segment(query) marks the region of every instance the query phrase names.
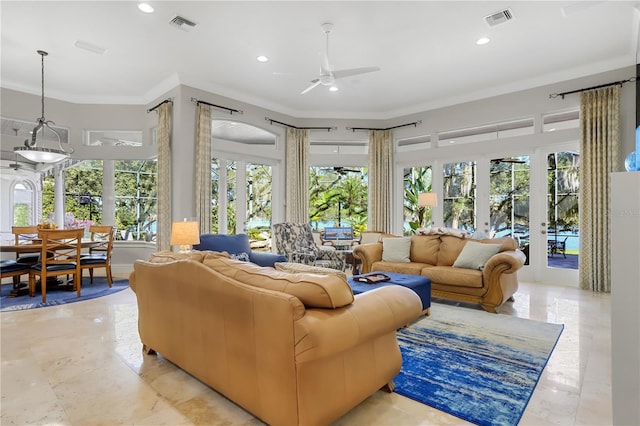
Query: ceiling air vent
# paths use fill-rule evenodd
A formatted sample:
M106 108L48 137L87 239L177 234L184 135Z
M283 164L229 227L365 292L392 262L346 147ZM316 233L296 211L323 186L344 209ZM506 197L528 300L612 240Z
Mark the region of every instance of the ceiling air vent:
M484 17L484 18L489 26L495 26L506 22L512 20L514 16L510 8L508 8L501 11L493 13L489 15Z
M178 28L184 31L189 31L197 25L193 22L185 18L178 15L177 15L169 21L169 24Z

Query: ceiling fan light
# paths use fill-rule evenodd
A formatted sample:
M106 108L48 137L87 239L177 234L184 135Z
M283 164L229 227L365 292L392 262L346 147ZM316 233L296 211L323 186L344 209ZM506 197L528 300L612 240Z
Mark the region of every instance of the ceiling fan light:
M329 89L329 91L334 92L336 92L340 89L336 86L331 86Z

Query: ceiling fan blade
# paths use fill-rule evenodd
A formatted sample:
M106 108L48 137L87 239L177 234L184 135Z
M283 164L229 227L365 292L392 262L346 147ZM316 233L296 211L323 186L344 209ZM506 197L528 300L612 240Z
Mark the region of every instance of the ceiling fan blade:
M339 70L333 71L333 75L335 79L342 78L371 72L380 71L380 67L362 67L358 68Z
M315 79L311 81L312 84L302 91L301 94L304 94L308 92L317 86L321 84L320 79Z

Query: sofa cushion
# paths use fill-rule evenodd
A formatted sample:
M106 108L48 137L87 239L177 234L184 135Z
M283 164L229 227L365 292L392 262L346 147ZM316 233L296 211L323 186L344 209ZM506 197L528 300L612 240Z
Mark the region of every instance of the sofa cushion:
M420 275L423 268L430 266L430 265L423 263L412 262L408 263L404 262L393 262L380 261L376 262L373 262L371 266L371 271L382 271L393 272L416 275Z
M410 262L411 245L412 237L400 237L398 238L383 238L382 241L383 246L382 257L382 261L397 262Z
M324 275L336 275L342 278L346 281L347 277L345 272L335 269L309 265L299 263L289 262L276 262L274 265L276 270L284 272L295 273L310 273Z
M295 296L308 308L336 308L349 305L355 300L351 289L346 280L336 275L325 275L302 273L294 274L277 271L272 268L259 266L251 263L243 262L218 256L206 256L203 264L226 276L233 278L242 283L253 286L286 293Z
M422 269L421 275L430 278L434 284L442 284L455 287L478 288L483 288L483 279L482 272L476 269L454 268L447 266L430 266Z
M440 239L438 235L431 235L427 236L417 235L412 238L411 253L410 257L412 262L423 263L433 265L437 264L438 255L440 243Z
M500 251L502 247L501 244L491 244L472 241L468 241L465 245L453 265L454 268L482 269L489 259Z

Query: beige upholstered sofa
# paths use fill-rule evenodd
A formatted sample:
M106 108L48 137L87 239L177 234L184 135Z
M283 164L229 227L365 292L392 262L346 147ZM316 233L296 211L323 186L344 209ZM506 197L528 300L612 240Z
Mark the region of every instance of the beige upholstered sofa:
M409 257L401 261L383 261L383 244L386 238L401 238L385 234L379 243L367 244L354 247L353 254L362 261L362 273L374 271L385 271L421 275L431 279L432 296L480 304L486 311L495 313L497 308L512 297L518 287L517 272L524 264L525 256L517 247L516 241L511 238L503 238L476 240L450 235L416 235L411 238ZM468 242L499 245L498 253L490 257L483 267L473 269L466 267L457 267L453 266Z
M145 353L157 352L268 424L277 425L321 425L331 423L381 388L391 384L400 369L402 361L395 330L414 321L421 313L421 301L413 291L399 286L383 287L354 297L346 281L339 276L302 273L294 274L231 259L220 253L194 252L187 256L164 252L147 261L137 261L130 277L131 288L136 292L139 314L139 332Z

